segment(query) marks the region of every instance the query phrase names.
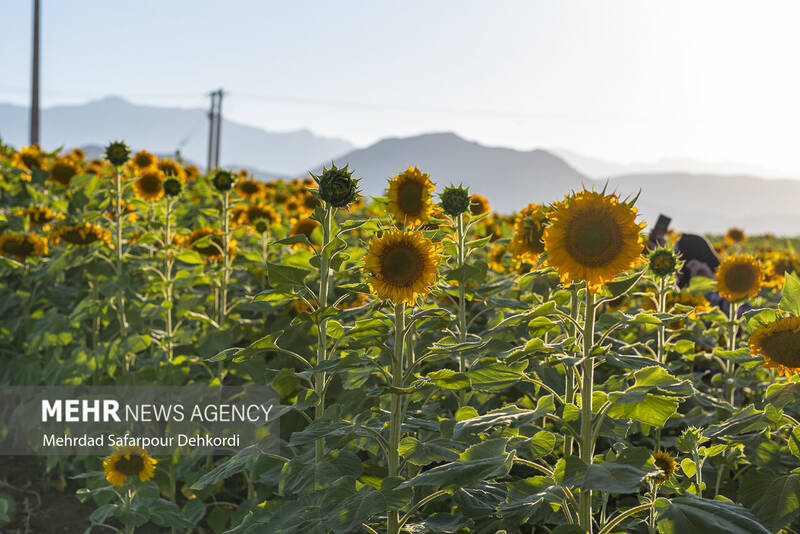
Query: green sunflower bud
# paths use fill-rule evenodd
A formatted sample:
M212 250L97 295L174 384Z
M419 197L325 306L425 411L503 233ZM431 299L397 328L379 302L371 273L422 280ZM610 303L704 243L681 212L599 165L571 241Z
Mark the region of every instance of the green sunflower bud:
M353 173L348 170L348 165L342 168L337 168L333 163L330 169L323 168L323 171L319 177L313 175L319 185L319 197L331 206L339 208L346 207L358 199L358 180L352 177Z
M105 157L113 166L120 166L127 162L130 157L131 152L128 146L123 141L115 141L110 143L109 143L105 149Z
M260 234L265 233L269 228L269 221L263 218L255 221L252 227Z
M163 185L165 194L170 197L174 197L180 194L182 188L182 184L178 179L174 178L168 178Z
M224 170L217 171L212 179L212 182L214 186L218 191L223 192L231 190L234 183L234 178L232 174L228 171Z
M470 195L469 190L460 186L451 186L444 189L440 196L441 201L440 204L445 213L452 217L456 217L468 210L470 206Z
M659 248L651 253L649 260L649 268L651 272L661 277L669 276L675 272L677 264L677 259L675 255L671 250L664 248Z

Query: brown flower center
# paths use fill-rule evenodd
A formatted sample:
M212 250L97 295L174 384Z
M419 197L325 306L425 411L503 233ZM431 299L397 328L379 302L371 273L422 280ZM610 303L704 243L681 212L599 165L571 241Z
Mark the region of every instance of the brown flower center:
M381 261L381 276L383 280L396 286L406 287L412 285L419 277L423 271L424 267L424 261L422 257L416 249L404 244L398 244L384 252Z
M578 263L585 266L595 267L604 266L614 261L623 250L623 238L621 230L616 221L606 213L590 210L585 210L575 213L567 228L566 237L566 249L569 255Z
M761 347L765 356L777 363L784 366L794 368L800 368L800 333L792 330L786 330L782 331L777 331L766 336L761 342Z
M137 475L143 471L144 465L143 458L139 455L132 455L127 456L127 459L124 455L117 460L114 466L115 470L127 476L132 476Z

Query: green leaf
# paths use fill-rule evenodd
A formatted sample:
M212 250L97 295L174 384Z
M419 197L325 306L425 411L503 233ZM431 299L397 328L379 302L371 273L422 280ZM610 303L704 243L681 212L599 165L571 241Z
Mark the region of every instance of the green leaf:
M612 298L617 298L629 292L636 284L644 274L644 270L642 270L629 276L616 279L606 284L605 288Z
M797 515L800 508L800 475L796 474L777 476L770 472L760 470L758 471L748 471L742 479L739 492L740 501L752 511L765 527L774 532L788 525Z
M768 530L745 508L737 504L725 501L704 499L685 494L670 501L658 501L668 503L659 510L657 522L661 534L706 534L715 533L738 534L769 534Z
M613 404L608 411L608 416L617 419L630 419L657 427L663 427L667 420L676 413L679 403L678 398L660 396L649 393L638 392L620 394L612 393L609 397Z
M786 273L784 286L783 288L782 297L779 303L779 309L786 311L795 316L800 316L800 279L795 273Z
M648 476L660 473L657 469L647 469L627 463L606 462L606 463L588 465L576 456L568 456L558 461L554 475L557 482L564 485L576 486L584 489L599 490L611 493L637 493Z
M499 362L494 362L476 367L472 369L467 373L473 388L485 391L495 391L504 389L520 381L524 376L524 370L528 363L523 361L509 365Z
M424 466L436 462L454 461L459 458L459 454L453 448L445 446L442 442L421 442L412 436L407 436L402 439L398 448L399 453L409 462L418 466Z
M427 375L428 378L437 386L443 389L450 390L460 390L468 388L470 386L470 382L466 375L466 374L449 369L441 369Z
M245 348L238 351L233 354L233 362L242 362L262 353L263 351L276 350L279 348L276 343L281 334L282 333L272 334L264 336Z
M204 263L203 257L196 251L188 248L184 248L179 251L175 254L175 258L179 261L185 263L193 265L198 265Z
M557 440L555 434L544 430L536 433L527 443L529 450L535 459L549 454L554 450Z
M691 278L688 288L688 292L695 294L703 294L711 292L716 290L716 282L715 280L699 276L695 276Z
M224 480L248 468L255 457L255 449L244 449L235 455L226 459L212 470L207 472L191 485L191 489L198 491Z
M296 267L274 263L267 263L267 267L270 284L274 287L291 287L302 286L305 278L310 271Z

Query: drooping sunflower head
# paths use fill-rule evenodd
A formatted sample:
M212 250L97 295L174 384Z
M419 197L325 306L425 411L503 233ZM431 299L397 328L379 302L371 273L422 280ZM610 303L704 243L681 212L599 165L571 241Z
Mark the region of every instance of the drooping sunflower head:
M76 147L69 153L68 157L72 158L75 162L82 162L86 159L86 154L84 150L78 147Z
M783 251L769 254L766 259L766 272L765 281L766 285L779 288L783 286L785 279L787 273L800 273L800 256L789 251Z
M728 230L726 234L725 239L728 243L733 244L744 242L746 240L746 236L743 230L737 227L733 227Z
M443 190L440 196L440 205L443 211L448 215L455 218L461 214L467 212L470 207L470 194L467 188L460 186L453 186L451 185Z
M151 167L155 166L157 159L155 155L145 150L140 150L131 158L131 163L135 171L142 171Z
M118 487L122 487L129 478L137 477L141 482L145 482L153 478L157 461L153 458L141 447L122 447L103 460L103 465L105 476L108 482Z
M388 299L396 303L403 303L413 304L417 297L429 293L431 287L435 282L440 259L438 251L434 243L424 237L421 232L393 230L373 239L370 244L368 253L365 259L365 269L370 275L367 280L373 293L382 299Z
M548 264L556 269L562 282L566 284L583 279L593 291L599 291L601 285L630 269L641 264L644 241L641 232L645 225L636 222L637 212L635 208L620 200L617 195L584 190L566 197L563 201L555 203L544 232L544 248L548 255Z
M243 198L247 200L253 200L264 197L264 187L261 182L253 179L249 179L245 177L238 180L235 187L236 192Z
M7 232L0 235L0 255L22 261L30 257L41 256L47 253L47 240L32 233L19 233Z
M338 168L332 163L330 168L324 168L320 176L314 176L310 184L306 184L306 188L313 184L315 179L318 183L319 191L319 197L333 207L340 208L346 207L357 200L359 195L358 186L358 179L353 179L353 172L348 169L349 164L342 168Z
M120 166L126 163L130 158L131 150L123 141L115 141L108 144L105 149L105 157L113 166Z
M49 168L50 174L50 180L55 182L64 187L68 187L72 178L78 173L78 169L74 161L70 158L57 158Z
M495 244L488 253L488 264L491 269L498 272L503 272L507 269L503 262L503 259L508 249L504 244Z
M490 205L488 200L485 196L478 194L472 194L470 198L470 211L473 216L478 216L491 210Z
M737 301L747 298L756 297L761 287L763 276L761 267L757 260L751 255L737 255L726 258L719 266L716 273L717 289L720 295L730 301Z
M215 188L220 192L224 192L229 191L232 187L234 183L234 177L229 171L225 170L218 170L214 175L212 179L212 183Z
M399 174L389 181L387 194L389 201L388 209L392 213L397 224L412 227L427 221L430 217L433 206L431 195L435 187L428 174L423 173L416 167L410 167L405 171Z
M163 184L164 192L167 196L171 197L175 197L180 194L182 189L182 185L181 181L177 178L173 176L168 178Z
M12 162L15 166L27 169L31 171L36 168L41 168L44 157L38 145L22 146L19 151L14 154Z
M677 266L677 259L674 252L667 248L658 248L650 254L648 265L650 271L659 277L665 277L674 273Z
M509 248L518 263L536 264L537 259L544 250L543 236L545 228L548 222L548 209L537 204L531 203L518 214L514 222L514 233Z
M662 474L656 476L656 483L661 484L665 482L675 473L677 466L676 460L670 456L666 451L658 451L652 455L655 464L662 472Z
M64 214L53 212L50 208L44 207L27 207L19 215L28 219L30 225L41 227L44 231L48 231L50 223L56 221L65 219Z
M137 198L147 201L152 202L156 201L163 197L164 193L164 177L162 172L156 167L152 167L142 170L139 177L134 181L133 186L134 192Z
M58 243L62 241L69 244L86 247L94 243L104 243L111 246L111 234L109 230L94 224L86 223L71 225L63 225L56 228L51 234L53 243Z
M295 222L292 226L290 230L290 236L293 236L303 234L311 241L313 232L316 228L320 226L320 223L312 219L308 218L301 218Z
M99 176L103 174L105 170L106 166L106 162L100 159L91 159L86 165L84 171L88 173L94 174Z
M254 225L257 220L265 220L270 225L276 224L280 222L280 217L276 211L269 205L264 203L253 203L248 205L247 205L244 213L245 217L245 224Z
M788 377L794 374L800 374L800 317L784 317L756 329L751 335L748 342L751 353L755 356L761 355L764 359L764 367L776 368L779 374Z
M157 168L167 177L173 177L182 181L185 179L184 169L179 163L172 159L168 158L160 158L157 164Z

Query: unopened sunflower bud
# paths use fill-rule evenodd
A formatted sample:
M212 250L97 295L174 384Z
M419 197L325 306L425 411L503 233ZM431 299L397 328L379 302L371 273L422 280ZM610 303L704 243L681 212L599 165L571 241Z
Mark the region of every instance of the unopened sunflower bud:
M650 255L649 262L649 269L658 276L663 277L667 276L675 272L677 261L675 255L671 250L663 248L659 248Z
M179 195L181 191L182 187L181 183L178 179L174 178L169 178L163 183L164 191L167 196L174 197Z
M105 157L113 166L120 166L127 162L130 157L131 152L128 146L123 141L115 141L110 143L109 143L105 149Z
M232 174L228 171L224 170L218 170L214 175L212 182L214 186L218 191L223 192L231 190L234 182L234 178Z
M358 180L352 177L353 173L349 171L347 165L342 168L337 168L333 163L330 169L323 169L322 174L318 177L315 176L319 184L319 197L328 204L333 207L341 208L346 207L358 199Z
M451 186L444 189L440 196L441 201L440 204L445 213L452 217L456 217L468 210L470 206L470 195L468 189L458 186Z

